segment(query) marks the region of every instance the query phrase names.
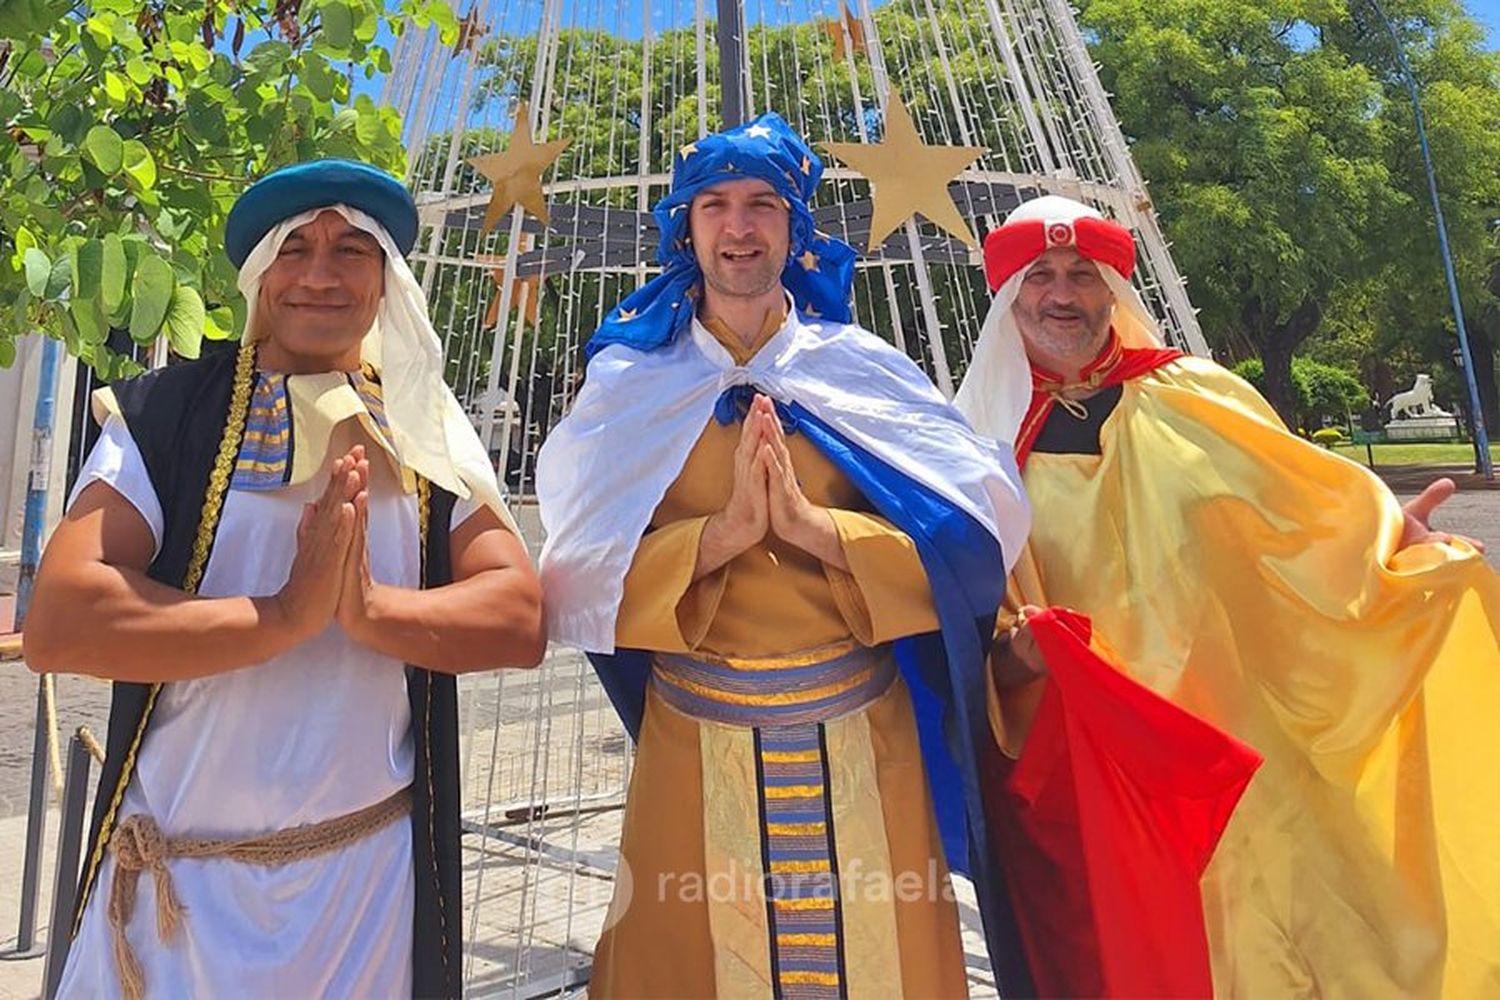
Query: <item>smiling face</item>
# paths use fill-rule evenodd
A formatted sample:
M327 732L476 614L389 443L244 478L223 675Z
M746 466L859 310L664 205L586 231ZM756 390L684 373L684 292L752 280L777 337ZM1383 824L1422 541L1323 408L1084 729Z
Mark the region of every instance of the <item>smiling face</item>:
M781 298L780 279L789 255L790 214L785 202L769 183L756 179L744 179L716 185L702 192L692 201L689 212L689 230L693 249L704 276L706 297L720 296L744 300Z
M1071 247L1057 247L1045 252L1027 271L1013 307L1013 312L1029 355L1043 366L1064 372L1075 371L1095 359L1106 343L1111 323L1115 298L1095 263Z
M375 237L353 225L339 213L329 209L287 235L274 261L262 276L256 313L256 332L262 339L261 362L273 370L305 373L358 368L361 343L373 324L384 289L384 253Z

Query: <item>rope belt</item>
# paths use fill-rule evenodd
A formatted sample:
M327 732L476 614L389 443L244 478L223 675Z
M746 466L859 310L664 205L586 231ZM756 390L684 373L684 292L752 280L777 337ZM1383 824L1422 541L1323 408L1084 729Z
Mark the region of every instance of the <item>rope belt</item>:
M159 940L169 944L181 924L185 910L176 895L166 861L181 858L223 858L269 868L329 854L374 834L410 813L413 801L409 786L371 806L338 817L245 840L166 838L150 815L138 814L123 818L114 831L109 845L116 861L107 908L117 969L123 992L127 1000L139 1000L145 991L144 972L124 933L134 911L139 875L149 870L154 880L157 899L157 928Z

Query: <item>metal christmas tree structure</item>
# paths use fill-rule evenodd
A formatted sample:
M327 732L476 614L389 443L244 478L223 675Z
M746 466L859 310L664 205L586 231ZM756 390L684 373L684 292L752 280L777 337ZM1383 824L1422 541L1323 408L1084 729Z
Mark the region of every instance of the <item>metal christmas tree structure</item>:
M649 207L667 190L673 153L703 135L771 109L822 150L829 168L814 206L819 227L863 251L855 286L855 320L905 350L950 396L960 380L989 302L976 242L1022 199L1053 192L1092 203L1136 232L1141 260L1136 281L1177 347L1208 353L1144 188L1066 0L453 0L462 25L456 45L415 30L399 38L381 99L403 113L423 230L413 257L446 350L449 380L491 450L529 531L538 522L529 504L537 449L570 403L582 376L581 347L611 306L652 275L657 238ZM537 673L490 675L465 684L463 753L471 854L465 975L471 991L536 995L582 982L608 897L629 758L627 741L582 658L558 650ZM914 156L940 172L918 191L897 181Z

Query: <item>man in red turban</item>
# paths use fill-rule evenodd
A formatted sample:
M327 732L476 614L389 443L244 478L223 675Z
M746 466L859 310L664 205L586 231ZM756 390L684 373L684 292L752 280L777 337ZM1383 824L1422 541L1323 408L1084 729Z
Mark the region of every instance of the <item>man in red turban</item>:
M1011 577L1010 606L1069 607L1087 615L1123 671L1173 705L1246 743L1265 758L1212 850L1222 810L1198 814L1196 828L1164 822L1115 835L1180 839L1188 860L1207 864L1200 887L1214 994L1229 996L1478 996L1500 984L1500 856L1492 847L1500 821L1500 772L1478 763L1500 716L1500 580L1473 543L1432 531L1426 519L1453 487L1439 482L1404 509L1373 473L1292 435L1251 386L1212 362L1164 349L1154 322L1129 281L1136 257L1131 232L1078 202L1048 196L1022 206L985 241L986 269L996 298L956 403L982 432L1014 444L1037 517L1031 539ZM1047 779L1028 759L1067 747L1086 858L1092 858L1086 812L1097 774L1079 761L1079 691L1097 695L1026 629L994 654L992 801L1032 822ZM1232 782L1212 782L1213 760L1178 776L1175 820L1196 792L1232 806ZM1171 727L1139 728L1135 758L1174 738ZM1119 888L1120 871L1086 866L1085 877ZM1095 914L1100 950L1110 952L1109 913ZM1106 978L1099 992L1118 993L1148 980ZM1168 771L1208 745L1186 750L1161 757ZM1149 899L1161 883L1138 878L1137 895Z

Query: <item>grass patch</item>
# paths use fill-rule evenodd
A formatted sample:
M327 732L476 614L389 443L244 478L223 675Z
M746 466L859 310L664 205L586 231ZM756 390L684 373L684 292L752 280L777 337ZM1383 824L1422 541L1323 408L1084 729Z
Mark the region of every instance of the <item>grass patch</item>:
M1470 443L1398 443L1376 444L1372 446L1375 466L1402 465L1473 465L1474 451ZM1367 461L1366 445L1345 444L1337 447L1335 452L1363 464ZM1492 459L1500 465L1500 444L1492 443L1490 448Z

